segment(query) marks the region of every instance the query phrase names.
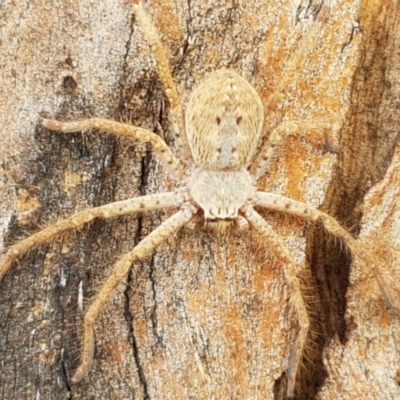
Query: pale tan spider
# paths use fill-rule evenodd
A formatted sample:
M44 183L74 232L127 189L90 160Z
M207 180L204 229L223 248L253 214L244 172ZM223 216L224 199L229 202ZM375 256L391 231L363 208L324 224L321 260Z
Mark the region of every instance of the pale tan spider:
M331 216L305 204L277 194L257 191L255 183L265 172L285 132L291 126L281 125L271 132L266 142L262 143L263 131L263 105L255 89L235 72L227 70L215 72L196 88L191 95L184 118L178 96L166 57L154 28L140 4L134 5L137 18L145 32L157 62L158 71L171 107L171 117L179 145L180 159L176 157L159 136L145 129L109 120L96 118L75 122L64 123L53 120L42 120L46 128L63 132L73 132L96 128L120 136L129 136L150 143L170 175L176 182L177 189L171 192L152 194L85 210L52 225L10 247L1 260L0 267L0 279L16 258L67 230L73 230L97 218L105 219L140 212L172 207L180 209L145 238L131 251L119 259L85 314L82 352L79 366L73 377L74 382L80 381L87 373L93 357L94 341L94 322L116 288L124 279L133 263L151 253L156 247L186 224L193 226L220 229L232 225L240 229L248 225L262 236L270 244L276 255L284 265L284 273L291 296L291 301L297 313L300 329L291 354L288 373L287 397L292 397L309 327L309 319L296 274L297 270L288 251L280 238L254 209L255 206L294 215L309 221L321 223L329 233L341 239L354 255L360 258L365 264L369 263L368 254L348 232ZM386 298L393 304L377 271L374 272Z

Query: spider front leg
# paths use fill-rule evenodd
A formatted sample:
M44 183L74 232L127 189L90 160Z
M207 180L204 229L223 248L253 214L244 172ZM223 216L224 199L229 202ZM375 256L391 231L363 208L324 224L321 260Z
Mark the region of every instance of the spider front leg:
M166 95L170 104L170 114L175 136L178 144L180 158L183 160L191 160L191 154L186 140L185 131L185 126L182 108L176 87L171 74L171 69L164 49L160 41L159 36L153 24L144 9L140 0L137 5L134 1L133 5L139 24L143 29L145 33L153 55L154 55L160 79L164 87Z
M261 235L265 237L272 246L278 259L282 261L284 265L284 274L290 294L290 300L296 311L298 318L300 329L294 345L291 352L288 371L287 397L290 398L294 396L294 392L297 372L298 372L305 346L310 323L304 299L300 287L300 283L297 277L297 270L288 251L279 237L262 217L248 204L242 211L245 219L249 222L250 226L254 229Z
M35 248L68 230L76 229L85 224L97 218L106 219L128 214L171 207L178 207L183 203L184 199L180 196L179 192L168 192L164 193L154 194L122 201L84 210L75 214L68 218L60 221L12 245L0 259L0 280L10 267L13 261L28 251Z
M148 255L161 243L178 230L184 225L190 221L197 211L193 206L186 206L177 213L165 221L145 238L130 252L121 257L117 262L109 276L89 307L84 319L84 331L81 363L71 380L78 383L87 373L93 357L94 343L94 331L93 326L99 314L112 295L115 289L127 275L132 264Z
M184 176L182 166L179 161L174 155L163 139L154 133L145 129L111 120L99 118L92 118L79 121L69 122L60 122L56 120L44 119L43 118L42 125L48 129L67 133L68 132L74 132L92 129L97 129L109 132L118 136L122 136L135 138L151 144L154 150L160 158L165 168L169 171L172 178L179 180Z
M367 269L373 273L377 281L381 291L388 305L400 316L400 308L395 299L395 295L391 293L390 287L386 282L380 272L378 267L374 266L375 262L370 255L368 250L364 247L331 216L323 212L304 203L276 194L264 192L257 192L254 201L254 205L281 212L295 215L305 220L322 223L326 230L332 235L341 239L348 248L352 254L359 258Z

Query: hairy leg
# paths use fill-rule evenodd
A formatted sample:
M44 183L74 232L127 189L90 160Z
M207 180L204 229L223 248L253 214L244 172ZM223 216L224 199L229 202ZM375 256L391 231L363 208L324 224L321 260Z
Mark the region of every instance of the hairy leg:
M166 95L169 101L171 107L170 112L172 123L177 140L180 153L180 158L183 160L191 160L191 157L186 140L185 131L185 127L182 108L176 88L171 73L171 69L164 49L161 43L157 32L153 24L150 20L142 5L141 1L135 0L138 4L134 3L133 5L139 24L142 28L150 45L151 50L155 57L159 75L164 87Z
M84 320L84 330L81 363L74 375L72 379L73 382L78 382L86 375L93 357L94 343L94 331L93 326L99 314L111 297L115 289L127 275L132 263L143 258L149 254L161 243L178 230L190 220L197 211L189 207L185 207L164 222L146 237L130 252L126 254L119 259L108 277L86 312Z
M268 104L265 106L268 113L268 120L273 121L279 121L284 113L282 106L284 99L292 96L291 89L288 90L299 77L303 76L304 68L308 63L308 59L311 52L315 51L320 35L321 23L323 23L329 14L329 6L323 5L315 15L313 21L306 31L299 30L294 34L292 43L287 45L287 50L290 55L283 66L283 71L281 72L273 95L269 98L268 103L274 104L271 110ZM289 120L278 125L272 130L267 140L260 143L260 147L250 171L252 175L257 179L267 172L274 157L285 136L294 132L304 132L308 130L318 131L324 129L332 130L334 124L325 121L301 120ZM328 120L333 120L331 115ZM277 110L276 105L280 105Z
M287 121L282 123L273 129L267 139L260 146L250 168L251 175L256 179L258 179L268 171L283 142L289 135L296 134L299 132L314 131L314 132L332 130L337 129L335 125L327 122L294 121Z
M23 254L66 231L76 229L85 224L97 218L106 219L128 214L170 207L178 207L184 202L178 192L167 192L165 193L154 194L136 198L130 199L84 210L77 213L66 219L59 221L40 231L12 245L1 258L0 263L0 280L11 265L13 261Z
M352 254L359 258L365 267L374 274L383 295L388 304L396 313L400 315L400 306L396 304L395 297L392 293L391 289L383 278L378 267L373 267L375 260L371 257L367 248L361 244L345 229L340 225L338 221L329 215L304 203L277 194L264 192L257 192L254 201L254 205L281 212L298 216L303 219L315 222L320 222L330 234L341 239L348 248Z
M122 136L131 137L151 144L154 150L160 158L164 166L168 171L172 178L179 180L184 176L182 166L177 158L175 157L170 149L161 137L152 132L142 128L106 119L98 118L85 119L85 120L69 122L60 122L56 120L44 119L43 118L42 125L51 130L65 132L74 132L92 129L98 129L112 133L118 136Z
M297 313L300 329L291 353L289 364L288 375L287 397L290 398L294 396L294 391L296 379L296 375L298 371L305 346L310 323L306 307L300 287L300 282L296 275L297 270L289 253L279 237L261 216L250 206L244 206L243 215L249 223L251 227L257 231L261 235L265 237L272 246L278 259L284 263L284 273L288 288L290 292L290 296L291 302Z

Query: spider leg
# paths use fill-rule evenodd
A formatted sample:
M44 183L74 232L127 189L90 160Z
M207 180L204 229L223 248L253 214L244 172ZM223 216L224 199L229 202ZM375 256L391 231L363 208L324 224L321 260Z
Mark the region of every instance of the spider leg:
M297 133L297 132L331 130L334 128L333 124L326 122L295 121L285 121L274 128L266 140L262 143L250 168L250 172L256 180L265 174L269 169L284 139L289 135Z
M188 145L186 141L185 130L185 126L182 108L176 88L170 71L171 71L169 63L167 59L165 51L161 43L157 32L153 24L150 20L142 5L140 0L138 4L132 3L139 23L145 33L151 49L152 53L155 57L159 75L164 87L166 95L170 104L170 115L175 134L177 138L177 142L179 149L181 160L191 160L191 154L188 150Z
M273 247L278 259L284 263L284 274L290 293L291 302L295 309L297 314L300 328L299 332L291 352L289 363L288 374L287 397L290 398L294 396L294 391L296 379L296 375L299 367L305 346L310 323L306 307L300 287L300 283L296 274L297 270L288 251L279 237L268 224L250 205L246 205L242 211L244 217L249 223L251 227L257 231L260 235L264 236Z
M396 304L395 295L392 294L390 288L377 267L371 267L374 261L365 247L361 245L358 241L331 216L323 212L304 203L276 194L264 192L257 192L254 201L254 205L281 212L294 215L306 220L322 223L326 230L331 234L341 239L349 249L351 253L360 259L365 267L373 273L375 278L384 297L388 304L396 313L400 315L400 307Z
M44 229L12 245L2 257L0 261L0 280L11 265L14 260L26 252L40 245L65 231L75 229L97 218L104 219L116 217L122 215L170 207L179 207L183 202L178 192L168 192L164 193L154 194L112 203L94 208L90 208L79 212Z
M72 379L73 382L78 382L86 375L93 357L94 343L94 331L93 326L99 314L112 295L115 289L122 281L126 276L131 267L132 263L145 257L149 254L161 243L178 230L190 220L197 211L188 206L182 209L165 221L140 242L132 251L124 255L118 260L109 276L89 307L84 318L84 326L83 343L81 363L74 375Z
M51 130L65 132L74 132L92 129L100 129L114 134L118 136L123 136L135 138L150 143L157 154L160 158L164 166L170 173L171 177L178 180L183 178L184 174L181 164L161 137L150 131L142 128L106 119L98 118L85 119L85 120L69 122L60 122L56 120L44 119L43 118L42 125Z

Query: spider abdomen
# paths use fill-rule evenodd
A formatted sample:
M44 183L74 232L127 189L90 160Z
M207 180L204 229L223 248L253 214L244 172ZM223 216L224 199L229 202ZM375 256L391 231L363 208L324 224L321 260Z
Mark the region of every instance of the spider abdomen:
M186 111L186 128L187 138L195 163L201 167L209 169L230 170L249 166L259 143L262 133L264 115L263 110L263 105L256 91L248 82L232 71L223 70L214 73L199 85L192 93Z

